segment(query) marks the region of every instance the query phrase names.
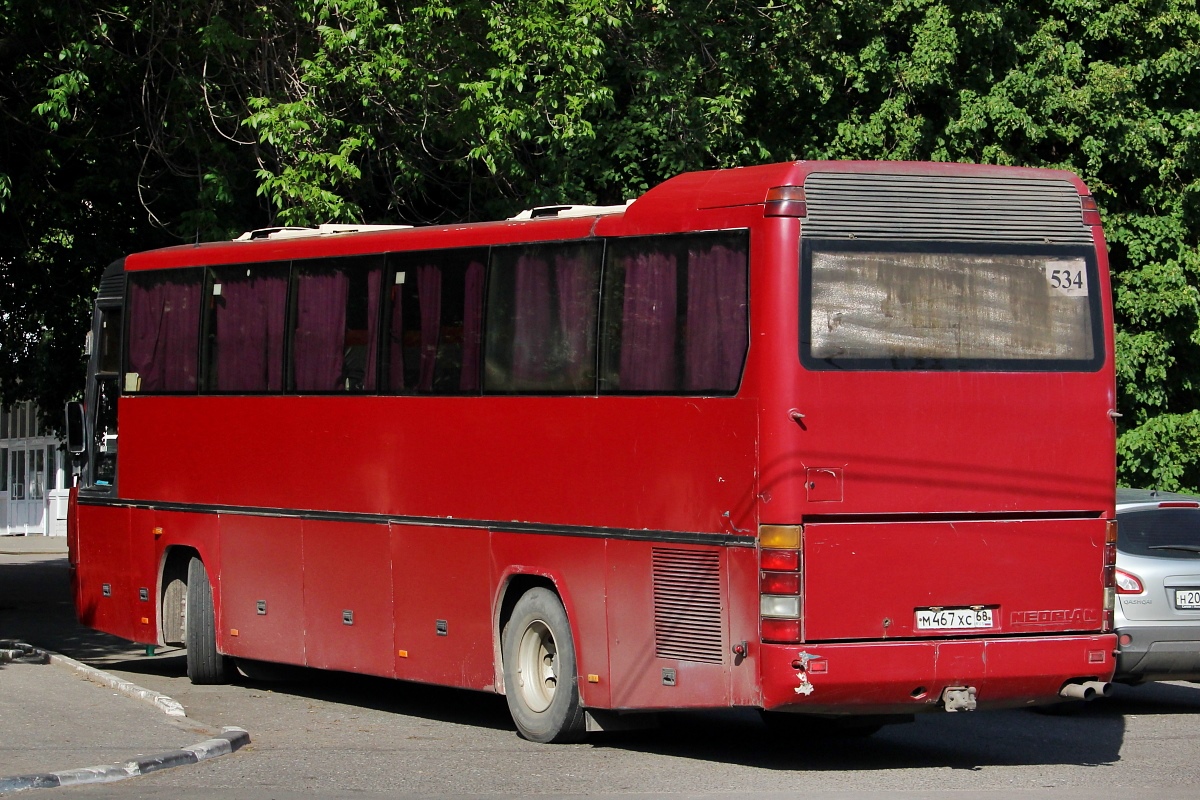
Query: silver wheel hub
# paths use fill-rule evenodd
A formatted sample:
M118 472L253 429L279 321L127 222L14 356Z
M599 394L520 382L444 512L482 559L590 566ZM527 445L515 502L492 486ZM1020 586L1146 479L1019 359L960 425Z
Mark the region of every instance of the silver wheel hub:
M554 698L557 682L557 648L552 634L546 623L540 620L534 620L526 628L522 635L517 652L517 689L526 706L532 711L540 713L548 709Z

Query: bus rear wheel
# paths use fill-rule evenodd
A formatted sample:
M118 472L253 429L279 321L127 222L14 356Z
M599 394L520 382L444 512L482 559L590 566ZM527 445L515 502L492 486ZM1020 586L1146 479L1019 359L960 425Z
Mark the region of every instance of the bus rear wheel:
M518 600L502 636L502 654L507 704L519 733L523 738L542 743L564 743L581 741L586 731L585 718L579 695L575 652L565 609L557 596L547 588L538 587L529 590Z
M184 628L187 672L191 683L205 685L230 683L233 671L230 660L217 651L217 636L212 586L202 561L198 558L192 558L188 565L188 574Z

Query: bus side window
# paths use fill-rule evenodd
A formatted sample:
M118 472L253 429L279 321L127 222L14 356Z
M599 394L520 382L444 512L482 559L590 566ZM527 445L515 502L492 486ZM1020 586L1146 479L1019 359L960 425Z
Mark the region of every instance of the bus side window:
M489 272L485 354L485 391L496 393L538 392L568 394L594 394L595 386L596 325L602 249L600 242L502 247L494 249Z
M299 392L350 392L373 391L377 388L379 303L384 261L382 255L297 262L293 271L293 316L290 389Z
M121 387L127 392L195 392L197 387L201 300L202 270L190 269L167 272L132 273L129 277L128 339L126 349L125 375ZM101 372L109 372L108 346L101 340ZM119 331L119 326L106 325L103 339L107 339L109 328ZM111 363L111 371L119 370L119 365Z
M284 342L288 272L286 264L267 263L211 268L206 299L205 349L203 389L212 392L260 393L280 392L283 388Z
M730 394L736 392L748 347L747 240L744 232L663 237L645 237L611 240L606 265L601 331L600 392L618 393Z
M398 394L474 394L479 391L480 349L483 308L484 265L487 261L487 249L472 248L394 254L389 265L384 361L387 392Z

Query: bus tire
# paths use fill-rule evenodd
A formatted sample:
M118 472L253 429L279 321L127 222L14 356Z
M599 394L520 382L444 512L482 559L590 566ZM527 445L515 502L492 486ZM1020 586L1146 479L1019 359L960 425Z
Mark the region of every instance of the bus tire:
M188 565L185 626L186 663L188 676L192 683L200 685L225 684L230 682L232 675L230 660L218 652L212 587L204 565L199 558L192 558Z
M502 635L502 655L507 704L519 734L529 740L542 743L564 743L581 741L586 731L585 716L579 693L575 652L565 608L555 593L543 587L535 587L524 593L517 602Z

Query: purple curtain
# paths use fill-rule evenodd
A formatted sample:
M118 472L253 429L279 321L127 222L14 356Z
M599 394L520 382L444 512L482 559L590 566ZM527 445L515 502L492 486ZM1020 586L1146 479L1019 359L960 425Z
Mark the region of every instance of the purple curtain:
M625 260L625 283L619 376L621 391L667 391L675 388L676 306L676 259L674 255L657 252L635 254Z
M201 283L196 277L184 278L162 277L146 278L136 277L131 280L128 361L127 369L140 375L140 391L194 391L197 386L197 371Z
M233 277L227 273L218 280L222 287L220 296L212 298L216 301L216 335L214 355L216 362L216 391L277 391L282 389L283 339L287 282L284 275Z
M403 284L396 283L391 289L392 298L391 311L391 318L389 327L388 370L388 389L392 392L399 392L405 389L404 366L403 290Z
M350 278L338 269L300 275L297 281L296 324L293 345L294 379L296 391L337 391L343 373L346 331L346 311Z
M462 355L462 364L460 376L460 390L466 392L479 391L481 333L482 329L483 305L484 267L481 262L473 262L468 265L465 275L465 292Z
M441 290L442 278L441 271L437 266L427 265L416 268L418 293L421 321L421 341L419 382L417 387L418 391L427 392L432 391L432 387L437 354L441 317Z
M685 391L713 390L718 391L732 391L736 389L748 344L747 315L746 252L719 245L705 251L691 250L689 254L687 310L687 330L685 343Z
M544 387L548 378L551 359L553 312L549 264L545 261L531 256L521 256L516 263L515 308L512 372L515 389L539 389Z
M377 267L368 271L367 284L367 339L366 364L363 388L367 391L372 391L376 389L377 378L378 344L377 339L378 333L379 305L381 290L382 269Z
M566 354L565 365L572 389L589 388L593 380L595 363L594 331L597 311L598 265L593 259L588 259L585 252L580 251L572 255L559 255L555 257L556 278L558 290L558 313L562 331L562 339Z

